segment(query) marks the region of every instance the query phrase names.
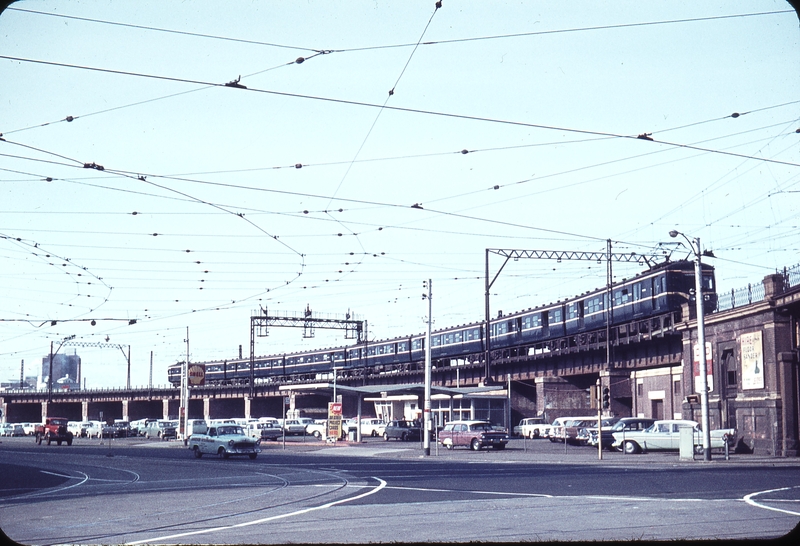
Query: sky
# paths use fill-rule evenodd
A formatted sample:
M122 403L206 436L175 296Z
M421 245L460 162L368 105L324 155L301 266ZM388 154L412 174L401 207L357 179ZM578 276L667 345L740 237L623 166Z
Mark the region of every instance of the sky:
M656 261L692 257L687 240L668 236L676 229L714 253L718 290L730 292L800 261L800 27L797 15L786 1L447 1L357 1L257 2L249 1L137 2L22 0L0 15L0 381L36 374L52 343L57 350L81 355L86 388L125 387L130 349L132 386L144 386L152 384L166 385L166 367L186 358L198 362L249 356L251 314L298 316L309 307L316 317L364 319L370 341L423 332L427 326L426 282L431 280L433 329L483 320L487 249L604 252L643 254ZM489 252L491 315L539 306L606 285L606 263L528 259L507 262ZM314 338L304 338L302 329L273 328L255 343L258 356L349 344L340 331L316 330ZM646 264L613 262L615 281L643 271Z

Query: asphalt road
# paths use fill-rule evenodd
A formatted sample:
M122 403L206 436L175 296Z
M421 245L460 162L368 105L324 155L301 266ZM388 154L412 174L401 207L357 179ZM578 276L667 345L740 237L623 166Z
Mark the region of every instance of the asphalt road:
M634 456L608 452L600 462L595 449L552 444L545 440L529 441L513 440L505 451L436 450L426 457L418 444L369 439L358 445L289 440L285 450L280 442L265 444L258 459L195 459L181 443L127 439L110 441L77 440L73 446L37 446L29 438L3 438L0 444L0 527L11 539L24 544L276 543L461 542L477 541L496 542L574 540L760 539L786 536L800 523L800 460L755 458L751 455L732 455L728 462L718 453L712 462L678 460L677 454L653 453Z

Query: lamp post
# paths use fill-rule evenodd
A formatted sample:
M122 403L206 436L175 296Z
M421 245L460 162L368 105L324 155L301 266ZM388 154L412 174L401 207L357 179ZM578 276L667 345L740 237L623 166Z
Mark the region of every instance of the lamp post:
M53 349L53 342L51 341L49 360L48 390L48 403L52 403L53 375L53 363L54 357L65 343L72 340L77 336L74 335L63 338L58 347L54 352Z
M710 425L708 399L708 384L704 326L704 299L702 289L702 278L701 247L699 238L690 239L681 232L674 230L669 232L670 237L674 238L680 235L689 243L696 258L695 263L695 295L698 333L697 338L699 349L700 396L701 406L701 420L703 443L704 461L711 461Z

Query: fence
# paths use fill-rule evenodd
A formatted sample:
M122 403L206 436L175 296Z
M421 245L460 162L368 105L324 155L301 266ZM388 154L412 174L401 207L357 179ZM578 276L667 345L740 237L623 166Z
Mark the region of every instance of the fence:
M718 293L718 300L717 311L723 311L751 304L751 303L761 301L765 298L765 291L763 283L749 284L745 287L737 289L733 289L729 292L723 293ZM785 267L782 273L784 281L784 290L800 284L800 264L787 269Z

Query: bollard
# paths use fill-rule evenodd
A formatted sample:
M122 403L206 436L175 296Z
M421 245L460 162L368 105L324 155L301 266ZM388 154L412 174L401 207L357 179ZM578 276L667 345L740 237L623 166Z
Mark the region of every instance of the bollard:
M729 443L727 438L724 438L725 456L725 460L728 461L729 459Z

